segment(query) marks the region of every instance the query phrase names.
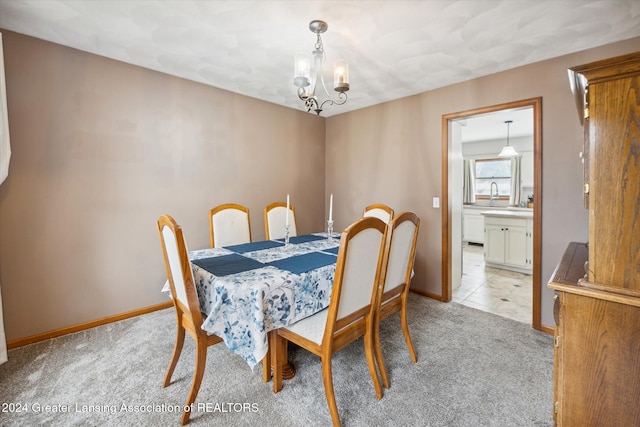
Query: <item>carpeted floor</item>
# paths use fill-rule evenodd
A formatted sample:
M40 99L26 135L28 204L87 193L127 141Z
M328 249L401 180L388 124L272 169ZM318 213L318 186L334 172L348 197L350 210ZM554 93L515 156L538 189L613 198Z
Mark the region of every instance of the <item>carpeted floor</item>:
M533 330L528 325L453 303L445 304L411 293L409 301L409 323L419 363L411 364L396 314L381 324L382 343L392 385L381 400L376 399L366 365L361 340L333 355L334 387L343 426L552 426L553 336ZM171 385L164 389L161 385L173 347L175 330L173 309L168 309L9 351L9 362L0 366L0 426L46 425L51 426L88 426L179 425L180 412L190 385L194 355L193 341L188 337ZM252 372L243 360L229 352L223 343L209 348L206 373L191 418L191 424L211 426L331 426L323 385L319 359L300 348L290 348L290 357L298 372L276 396L272 392L272 383L262 383L260 365Z

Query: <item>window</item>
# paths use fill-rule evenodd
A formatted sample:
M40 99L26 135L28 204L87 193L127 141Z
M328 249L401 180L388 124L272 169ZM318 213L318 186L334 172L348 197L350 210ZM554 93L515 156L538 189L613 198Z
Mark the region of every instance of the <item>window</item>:
M498 199L509 199L511 186L511 158L491 158L489 159L477 159L475 163L475 188L476 198L481 199L489 199L491 192L491 186L494 181L497 185L498 191ZM496 191L494 185L494 200Z

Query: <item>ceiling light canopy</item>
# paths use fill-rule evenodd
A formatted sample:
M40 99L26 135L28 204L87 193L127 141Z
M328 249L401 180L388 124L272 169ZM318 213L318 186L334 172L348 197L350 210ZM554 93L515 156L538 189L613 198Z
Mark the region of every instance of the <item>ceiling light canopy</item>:
M338 92L337 99L333 99L326 88L322 73L325 56L321 36L328 28L328 24L320 20L310 21L309 30L317 35L317 40L314 49L310 56L308 53L298 53L295 57L294 85L298 87L298 96L303 101L307 112L314 110L319 116L325 104L336 105L343 105L347 100L347 95L346 93L349 89L349 68L347 60L339 60L334 63L334 81L333 86L335 91ZM326 98L323 101L320 97Z
M504 122L507 124L507 139L506 146L504 146L498 156L501 157L514 157L519 155L515 149L511 146L509 144L509 128L510 124L514 121L510 120L508 120Z

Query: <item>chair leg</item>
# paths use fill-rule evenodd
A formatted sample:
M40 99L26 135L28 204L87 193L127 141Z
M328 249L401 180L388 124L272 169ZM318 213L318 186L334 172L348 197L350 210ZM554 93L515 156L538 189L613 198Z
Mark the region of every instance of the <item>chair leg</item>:
M185 405L185 407L190 406L195 401L204 375L206 365L207 345L204 339L196 339L196 365L194 371L191 388L188 395ZM190 415L192 411L184 411L181 419L182 425L188 424Z
M379 371L382 379L382 383L385 388L390 388L390 385L387 371L384 362L383 354L382 354L380 338L379 327L379 321L376 321L374 328L375 354Z
M364 337L364 344L365 354L368 366L373 383L377 399L381 399L383 396L382 388L379 381L378 374L375 364L374 356L373 331L366 331Z
M321 358L322 371L323 375L323 380L327 402L334 427L340 427L341 423L335 398L332 377L331 355L330 355Z
M417 362L417 355L410 336L408 326L406 304L406 297L401 304L400 314L401 326L403 333L410 355L412 362L415 363Z
M185 335L185 330L182 325L178 324L176 334L176 340L172 357L167 371L164 380L163 387L166 387L170 384L172 375L179 359L183 347Z

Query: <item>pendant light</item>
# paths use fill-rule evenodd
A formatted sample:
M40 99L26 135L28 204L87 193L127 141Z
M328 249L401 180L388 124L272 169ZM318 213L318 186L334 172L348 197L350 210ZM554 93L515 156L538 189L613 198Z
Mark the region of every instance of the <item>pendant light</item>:
M507 124L507 139L506 146L504 146L498 156L501 157L511 157L518 156L517 152L513 147L509 145L509 127L512 122L512 120L508 120L504 122Z

